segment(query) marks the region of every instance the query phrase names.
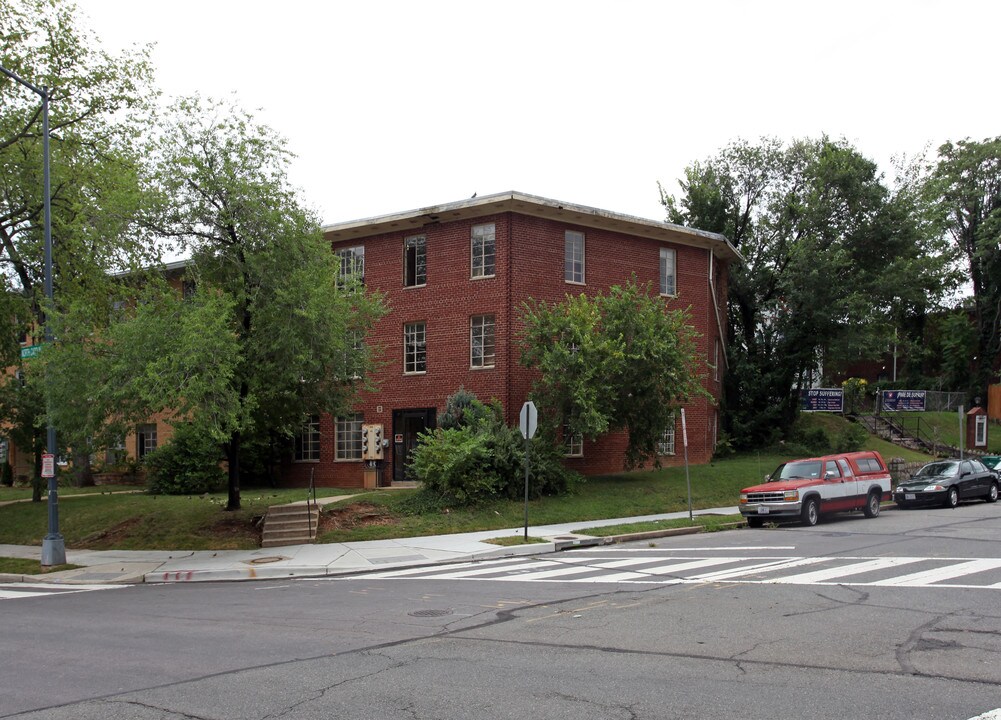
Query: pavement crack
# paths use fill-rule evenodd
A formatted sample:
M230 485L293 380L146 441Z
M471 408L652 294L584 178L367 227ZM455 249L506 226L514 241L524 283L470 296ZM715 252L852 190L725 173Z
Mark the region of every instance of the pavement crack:
M217 720L215 718L187 713L160 706L129 699L109 699L102 701L107 704L128 705L139 707L158 712L167 713L171 716L181 718L185 718L191 720Z
M895 654L897 661L903 672L909 675L916 675L923 674L918 672L911 661L911 653L919 648L926 632L953 614L949 613L936 616L932 619L914 629L910 634L907 640L897 648Z

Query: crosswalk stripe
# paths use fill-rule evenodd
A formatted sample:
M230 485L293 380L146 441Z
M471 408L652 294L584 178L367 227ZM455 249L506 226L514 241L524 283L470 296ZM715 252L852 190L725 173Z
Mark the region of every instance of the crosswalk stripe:
M923 571L893 578L873 582L872 585L898 586L919 586L1001 567L1001 559L980 559L945 567Z
M669 564L646 568L640 571L618 573L591 578L571 580L571 582L623 582L641 579L651 581L662 582L675 579L669 578L662 579L656 576L667 574L674 574L686 570L730 563L740 559L731 557L723 557L721 558L711 558L681 562L673 562Z
M919 562L924 558L902 557L889 557L862 562L790 576L783 577L774 581L786 584L811 584L848 576Z
M597 569L613 569L652 562L650 558L629 558L620 560L596 562L566 566L557 569L545 570L524 574L506 576L497 579L512 581L535 581L577 574L592 572Z
M63 595L122 588L126 585L60 585L36 583L5 583L0 585L0 600L9 599L20 599L34 597Z
M826 558L798 558L786 561L774 561L756 564L735 569L726 570L694 576L687 579L709 581L717 581L735 578L763 571L769 572L820 563Z

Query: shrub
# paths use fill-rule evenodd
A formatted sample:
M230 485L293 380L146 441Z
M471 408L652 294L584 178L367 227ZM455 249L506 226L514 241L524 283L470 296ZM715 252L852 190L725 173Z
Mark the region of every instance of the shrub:
M413 456L413 473L422 483L421 499L415 501L414 507L439 507L443 505L473 505L496 499L517 499L524 495L524 441L519 431L504 424L502 409L498 403L483 404L468 392L461 390L449 399L448 407L441 417L443 427L422 435ZM579 476L563 466L561 451L549 440L540 435L532 441L529 474L529 493L531 497L567 492ZM461 393L461 404L453 402Z
M148 473L149 489L151 493L173 495L198 494L220 490L225 485L226 475L220 467L220 447L210 436L189 423L176 425L171 442L158 448L143 459Z
M851 423L838 437L836 447L836 452L850 452L860 450L866 442L868 438L868 432L860 425L856 423Z

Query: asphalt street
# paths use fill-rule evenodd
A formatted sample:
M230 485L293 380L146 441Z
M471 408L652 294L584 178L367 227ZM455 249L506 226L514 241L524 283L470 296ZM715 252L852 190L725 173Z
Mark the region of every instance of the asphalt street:
M136 718L528 718L861 718L962 720L996 716L1001 703L1001 513L998 506L972 502L953 510L892 511L870 520L850 515L809 528L794 526L669 538L552 554L329 578L247 583L211 583L75 589L4 601L0 655L0 717L97 719Z

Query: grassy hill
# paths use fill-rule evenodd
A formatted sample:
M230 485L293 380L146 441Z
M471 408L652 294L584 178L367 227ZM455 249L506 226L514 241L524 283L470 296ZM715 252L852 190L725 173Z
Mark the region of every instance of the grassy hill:
M144 494L98 494L82 497L60 495L60 528L68 548L196 550L203 549L249 549L260 545L260 520L268 506L304 499L305 490L243 489L243 510L225 513L225 494L193 496L155 496ZM499 500L477 508L449 508L419 515L407 507L414 490L357 492L326 488L320 492L327 496L356 492L354 496L327 506L322 514L320 542L354 541L520 527L524 520L524 502ZM684 466L588 478L570 495L538 499L529 504L529 522L534 525L581 521L584 528L588 520L656 514L688 510L688 484ZM783 461L830 451L789 443L755 452L738 454L689 468L693 508L736 506L740 489L759 482ZM40 545L47 528L47 503L20 502L0 506L0 544ZM802 437L819 427L834 442L849 426L841 416L812 414L802 416L797 434ZM870 436L864 447L877 450L887 459L901 457L908 461L925 461L929 457L897 447ZM22 498L27 494L23 488L0 488L0 502Z

